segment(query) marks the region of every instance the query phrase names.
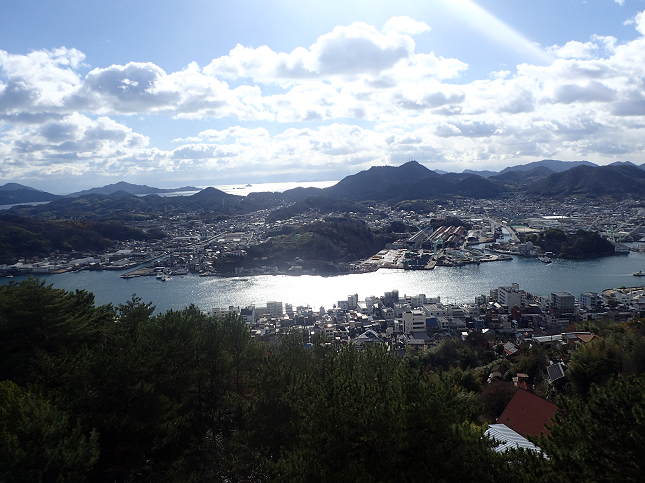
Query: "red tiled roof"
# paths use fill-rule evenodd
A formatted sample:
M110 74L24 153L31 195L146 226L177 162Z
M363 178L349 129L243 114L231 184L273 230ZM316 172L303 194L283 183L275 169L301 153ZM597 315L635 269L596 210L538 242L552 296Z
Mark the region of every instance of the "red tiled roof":
M524 381L518 381L517 387L521 388L525 390L530 391L530 390L529 386L527 382L523 380Z
M543 433L548 436L549 432L544 426L544 424L552 424L551 420L557 409L556 405L523 389L518 388L511 400L501 415L497 420L496 423L505 425L526 438L529 435L537 436Z

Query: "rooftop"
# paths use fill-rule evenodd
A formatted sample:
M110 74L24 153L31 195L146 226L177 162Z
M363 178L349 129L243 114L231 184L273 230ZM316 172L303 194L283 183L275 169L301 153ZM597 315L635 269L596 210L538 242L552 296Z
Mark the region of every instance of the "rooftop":
M529 435L537 436L543 433L548 436L549 432L545 427L545 424L551 424L551 420L557 409L556 405L546 400L541 398L526 390L518 388L511 400L495 423L505 425L525 438Z

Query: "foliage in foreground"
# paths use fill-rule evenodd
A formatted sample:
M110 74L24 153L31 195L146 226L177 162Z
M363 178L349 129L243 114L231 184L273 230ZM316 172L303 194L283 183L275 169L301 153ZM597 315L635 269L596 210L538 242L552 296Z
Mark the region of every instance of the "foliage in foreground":
M123 305L96 307L91 293L56 290L30 278L22 283L0 287L0 481L331 481L595 481L641 481L645 427L645 378L611 379L603 389L591 388L587 404L564 399L551 436L538 441L550 459L520 451L499 455L491 450L492 442L483 437L485 427L477 424L482 408L478 394L464 390L462 369L434 373L376 347L358 353L355 348L322 343L305 350L299 333L284 335L277 344L256 343L239 317L220 320L207 316L194 307L153 316L154 308L135 297Z

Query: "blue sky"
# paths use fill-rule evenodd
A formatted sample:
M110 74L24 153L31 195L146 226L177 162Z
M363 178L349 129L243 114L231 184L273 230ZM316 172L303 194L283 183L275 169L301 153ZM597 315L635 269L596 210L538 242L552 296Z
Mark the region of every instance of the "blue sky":
M17 182L54 192L66 192L123 180L163 187L309 179L333 180L373 165L397 165L413 158L431 168L459 172L465 169L499 169L542 159L588 160L601 164L627 160L645 164L645 2L641 0L479 1L335 1L140 1L84 2L4 1L0 18L0 182Z

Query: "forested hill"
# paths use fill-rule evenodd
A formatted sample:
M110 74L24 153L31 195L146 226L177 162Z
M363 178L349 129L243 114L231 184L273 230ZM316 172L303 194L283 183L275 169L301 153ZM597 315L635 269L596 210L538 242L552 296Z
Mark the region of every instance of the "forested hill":
M308 267L318 268L322 264L328 266L326 262L345 262L358 260L372 255L382 249L385 243L394 241L385 235L378 236L362 222L348 218L340 217L338 218L328 218L324 221L319 221L305 225L285 226L271 237L268 241L248 248L248 259L256 259L263 260L263 264L276 264L281 266L287 261L298 257L306 261Z
M619 199L629 196L640 198L645 197L645 170L635 166L622 164L598 167L579 166L563 172L552 174L528 189L527 193L544 197L584 196L601 198L607 196Z
M374 167L345 178L335 185L320 191L322 195L330 197L343 198L355 201L396 201L416 199L433 199L454 196L466 196L476 198L494 197L507 190L504 186L476 175L438 174L415 161L411 161L397 167L386 166Z
M123 191L114 192L110 195L92 194L75 197L64 197L45 205L13 207L10 211L18 215L52 219L59 219L82 218L97 221L119 220L123 221L140 220L156 218L161 215L174 215L182 213L199 211L206 218L213 218L230 216L236 214L248 213L266 207L267 203L258 204L254 199L228 194L215 188L210 187L190 196L163 197L153 194L139 197ZM272 207L276 203L268 203Z
M550 229L541 233L528 235L527 240L539 246L545 251L553 252L558 258L573 259L579 259L597 257L615 254L615 247L610 241L601 237L598 233L579 230L574 235L568 235L559 229Z
M17 216L4 213L0 215L0 263L4 264L16 262L18 258L47 255L52 251L57 250L62 252L91 250L92 251L101 251L113 245L115 240L146 240L162 237L162 233L145 233L140 229L127 226L120 222L113 222L107 223L72 220L50 221Z
M560 409L548 435L535 440L546 455L514 450L501 454L490 449L497 444L484 436L485 424L499 412L486 416L481 408L504 406L504 382L496 389L482 389L492 365L480 366L480 358L498 364L483 336L446 340L433 350L396 357L380 346L363 348L312 339L310 348L305 348L302 331L285 332L272 343L255 342L242 319L231 315L224 321L207 316L194 307L152 316L154 307L134 297L120 306L95 306L93 295L85 291L67 292L31 279L0 287L0 482L212 482L216 481L293 482L532 482L643 481L645 446L645 379L642 352L645 342L642 323L607 325L600 333L602 339L578 350L568 364L571 392L558 399ZM513 371L532 373L544 370L544 354L536 347L521 356Z
M311 211L318 212L323 214L336 212L339 213L366 213L371 210L359 204L346 200L330 198L320 196L318 197L310 197L284 208L280 208L273 211L266 218L266 223L272 223L278 220L285 220Z

